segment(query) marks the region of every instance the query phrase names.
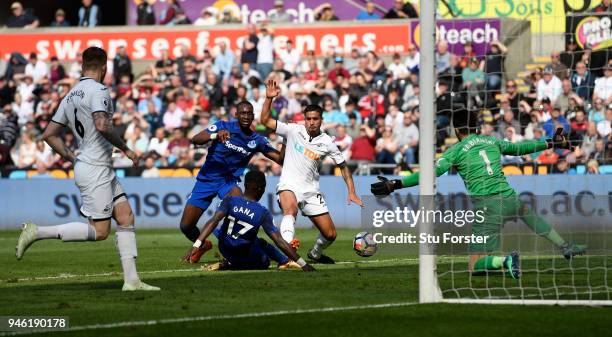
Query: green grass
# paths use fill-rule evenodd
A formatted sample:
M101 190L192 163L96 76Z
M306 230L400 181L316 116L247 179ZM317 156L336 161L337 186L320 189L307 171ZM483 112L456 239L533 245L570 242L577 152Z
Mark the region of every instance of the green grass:
M21 262L14 259L14 246L17 232L0 232L0 316L17 315L54 315L69 316L72 327L119 322L206 317L197 321L54 333L58 335L87 336L162 336L195 334L213 336L346 336L356 332L381 336L410 335L420 336L492 334L499 335L534 335L545 336L588 335L599 336L608 334L612 308L462 305L440 304L358 309L327 312L310 312L288 313L259 317L218 317L214 316L344 307L391 303L409 303L418 301L418 266L416 256L397 249L381 249L375 257L362 258L352 253L351 240L357 230L341 230L337 240L327 252L342 263L331 266L316 265L318 272L304 273L300 271L202 272L198 266L183 264L178 260L190 246L177 230L142 230L137 233L139 249L138 267L143 280L163 288L160 293L122 293L119 261L113 240L95 243L64 243L57 241L36 242ZM527 271L521 283L496 275L470 279L465 272L465 257L441 258L438 267L442 289L473 287L479 289L478 296L500 296L517 295L521 287L540 296L537 287L546 288L551 284L561 285L604 284L606 268L594 269L588 274L585 269L612 263L599 257L577 259L570 265L562 259L545 258L524 260ZM312 245L316 232L312 230L297 230L302 242L301 255ZM561 287L561 298L573 298L578 296L569 288ZM203 259L203 264L216 261L215 252L208 252ZM473 296L473 292L461 290L461 296ZM543 271L554 264L558 272ZM608 291L594 295L603 298L610 295ZM447 296L454 297L457 293L446 291ZM546 298L559 296L546 294Z

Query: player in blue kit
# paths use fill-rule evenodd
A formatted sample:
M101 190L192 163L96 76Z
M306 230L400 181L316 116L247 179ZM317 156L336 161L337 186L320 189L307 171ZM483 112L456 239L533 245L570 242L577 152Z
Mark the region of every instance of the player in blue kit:
M228 122L220 121L211 125L206 129L193 137L192 142L196 145L203 145L211 142L205 162L198 174L197 180L184 209L179 228L190 241L195 242L200 234L197 223L204 211L205 212L216 195L221 199L227 196L238 196L243 194L238 185L240 178L252 157L258 152L277 163L282 164L282 153L269 145L267 138L253 131L251 127L254 117L253 107L251 103L244 101L237 105L236 119ZM196 263L204 252L212 248L210 241L206 241L197 254L191 254L191 249L183 259L187 262Z
M264 193L266 185L265 175L259 171L249 171L245 177L245 189L244 196L228 196L223 199L216 212L210 220L206 222L189 255L200 254L201 247L213 231L218 240L219 250L225 260L218 265L218 269L248 270L257 269L268 269L271 260L278 262L280 268L290 265L296 265L305 271L314 271L313 267L306 263L282 237L273 222L272 216L268 210L258 202ZM257 236L260 227L286 255L282 253L275 247ZM223 221L220 228L216 229L220 221Z

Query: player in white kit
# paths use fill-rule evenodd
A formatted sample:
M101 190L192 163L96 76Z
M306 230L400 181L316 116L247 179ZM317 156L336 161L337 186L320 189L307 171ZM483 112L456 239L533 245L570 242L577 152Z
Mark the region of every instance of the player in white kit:
M340 169L348 190L348 203L353 202L363 207L363 202L356 194L352 176L341 153L330 136L321 132L322 116L323 109L317 105L309 105L304 109L305 125L283 123L272 118L270 112L273 99L279 94L280 90L275 82L270 80L266 84L266 96L261 115L261 123L273 130L279 135L285 138L287 143L281 176L277 189L278 199L283 212L283 218L280 225L281 234L284 240L290 243L296 249L299 245L299 240L295 239L295 222L298 209L313 222L320 232L314 246L307 255L310 259L322 263L334 263L333 259L323 255L323 250L329 246L336 238L336 231L319 186L319 168L323 157L329 156Z
M136 270L137 249L134 228L134 217L129 203L111 165L111 157L114 146L118 148L137 165L138 161L137 156L113 130L111 120L113 112L112 101L108 89L101 83L106 73L107 54L102 48L90 47L83 52L82 77L77 85L65 96L43 135L43 139L62 157L74 163L75 183L80 190L82 201L81 213L89 219L88 223L72 222L55 226L38 226L31 222L24 223L16 248L16 257L20 260L30 245L36 241L46 239L60 239L64 242L105 240L109 234L112 217L117 223L116 244L121 260L124 277L123 291L146 290L160 290L141 281ZM66 128L70 128L78 143L78 155L66 148L60 136Z

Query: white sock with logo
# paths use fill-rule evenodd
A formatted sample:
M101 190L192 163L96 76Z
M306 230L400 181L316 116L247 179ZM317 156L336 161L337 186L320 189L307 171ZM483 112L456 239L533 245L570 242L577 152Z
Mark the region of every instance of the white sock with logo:
M75 222L71 222L65 224L53 226L39 226L37 230L37 240L48 239L60 239L65 242L71 242L94 241L96 240L96 232L94 227L87 223Z
M116 246L120 256L124 277L124 282L132 284L140 282L136 267L137 248L136 243L134 227L133 226L127 227L123 227L119 226L116 231L115 240L116 238Z
M323 250L330 246L333 241L328 240L325 238L320 234L319 234L315 242L315 244L312 250L311 249L311 254L316 258L318 259L322 254Z
M295 229L295 224L296 218L292 215L285 215L282 219L280 226L280 230L282 238L287 242L290 243L294 239Z

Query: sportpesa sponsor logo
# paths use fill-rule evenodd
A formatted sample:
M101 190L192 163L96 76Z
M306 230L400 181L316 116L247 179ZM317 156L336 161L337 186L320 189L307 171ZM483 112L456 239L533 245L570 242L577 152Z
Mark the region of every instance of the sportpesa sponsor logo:
M243 154L247 156L251 154L251 152L246 150L242 147L236 145L229 142L229 140L224 143L224 144L227 148L239 153Z

